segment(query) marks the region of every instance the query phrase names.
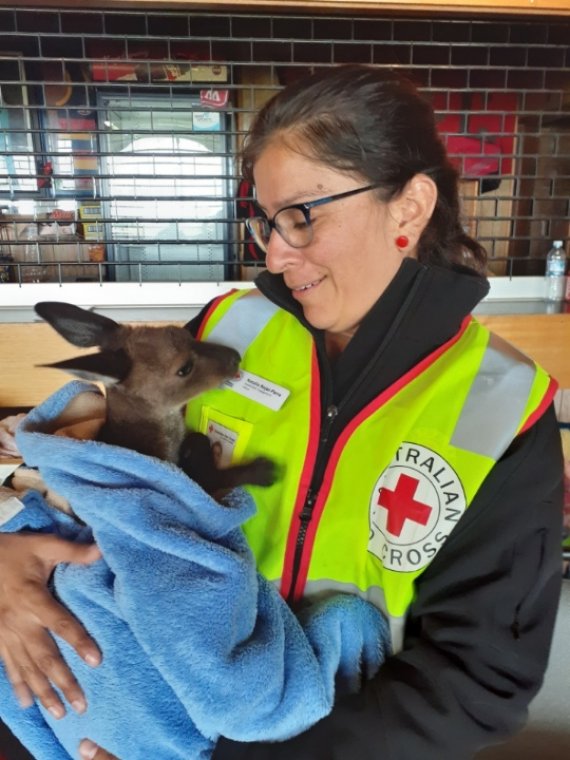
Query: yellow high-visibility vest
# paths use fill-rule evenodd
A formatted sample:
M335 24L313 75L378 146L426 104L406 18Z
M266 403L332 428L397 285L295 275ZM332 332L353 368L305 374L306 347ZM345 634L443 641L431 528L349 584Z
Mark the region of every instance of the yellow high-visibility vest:
M457 334L366 405L335 440L317 493L309 492L327 414L333 419L336 409L321 410L319 371L313 338L294 316L279 308L256 291L240 291L217 300L204 319L200 337L235 347L242 354L240 377L198 397L187 406L187 425L222 442L233 463L264 455L276 460L281 477L271 488L249 487L259 509L243 528L262 574L279 586L284 596L293 600L336 591L358 594L380 608L390 620L395 651L400 648L406 613L414 597L414 583L446 541L494 465L517 436L542 414L554 395L556 384L540 367L468 316Z

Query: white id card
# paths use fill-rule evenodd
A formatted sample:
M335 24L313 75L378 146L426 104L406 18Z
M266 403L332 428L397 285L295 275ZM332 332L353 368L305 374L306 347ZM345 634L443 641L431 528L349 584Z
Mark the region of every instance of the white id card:
M235 377L223 382L221 388L228 388L245 397L255 401L275 411L279 410L283 405L290 394L289 390L250 372L240 369Z

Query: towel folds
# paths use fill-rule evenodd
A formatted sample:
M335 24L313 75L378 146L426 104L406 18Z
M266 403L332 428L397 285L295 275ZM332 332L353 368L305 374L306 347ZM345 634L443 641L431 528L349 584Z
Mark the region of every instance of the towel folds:
M52 532L77 541L96 540L105 558L90 566L59 565L53 577L53 592L83 623L103 651L103 664L90 669L63 640L57 643L85 691L89 707L82 717L71 711L58 722L38 704L22 711L0 667L0 716L38 760L76 759L79 740L87 736L123 760L207 760L220 734L241 741L279 741L303 731L330 712L338 688L353 690L377 671L389 648L387 623L377 608L354 596L336 594L305 609L300 622L269 582L259 575L240 527L256 509L249 494L235 489L220 505L174 465L108 444L54 436L58 418L76 395L97 387L74 380L26 416L17 433L17 442L27 465L38 467L47 485L67 499L85 526L50 507L39 493L31 491L23 500L23 508L0 527L4 531Z

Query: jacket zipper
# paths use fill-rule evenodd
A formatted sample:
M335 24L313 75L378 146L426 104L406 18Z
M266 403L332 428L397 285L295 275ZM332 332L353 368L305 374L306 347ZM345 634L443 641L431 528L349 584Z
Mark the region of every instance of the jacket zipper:
M327 409L319 440L319 444L311 485L308 489L303 507L298 517L300 523L296 539L291 578L291 583L288 593L288 602L293 603L295 595L295 589L302 560L307 531L312 518L324 470L323 464L327 461L329 448L327 445L330 431L339 411L337 406L330 404Z
M301 566L307 532L313 515L323 477L330 452L338 436L334 436L330 445L329 440L330 434L336 419L367 381L379 358L395 333L415 296L426 273L425 267L416 279L389 331L369 361L367 366L360 376L357 382L352 385L346 395L338 405L330 404L326 405L326 412L321 428L321 433L310 486L308 490L302 510L298 517L300 524L296 539L291 576L291 580L287 596L288 603L292 604L297 601L295 591ZM330 375L327 374L326 398L330 399L332 395Z

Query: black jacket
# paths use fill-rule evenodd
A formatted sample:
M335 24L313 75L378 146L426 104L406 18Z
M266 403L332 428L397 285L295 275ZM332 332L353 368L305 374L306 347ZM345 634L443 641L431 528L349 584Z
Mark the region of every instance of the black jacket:
M283 743L241 743L221 738L212 760L457 760L472 758L478 749L497 742L521 728L529 701L540 687L547 660L561 582L562 460L560 437L552 406L527 432L517 438L491 472L455 530L417 582L417 597L410 610L403 651L387 660L376 677L359 694L339 700L329 716L301 735ZM331 445L347 422L372 398L457 332L463 319L487 292L486 279L464 272L425 267L407 258L395 278L363 321L361 327L332 367L325 354L323 334L310 328L317 345L323 381L323 409L335 404L339 411L328 439ZM256 282L264 294L306 322L280 278L264 272Z

